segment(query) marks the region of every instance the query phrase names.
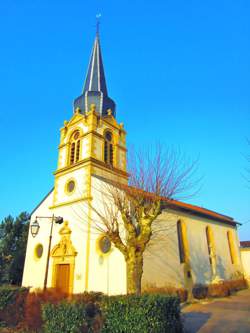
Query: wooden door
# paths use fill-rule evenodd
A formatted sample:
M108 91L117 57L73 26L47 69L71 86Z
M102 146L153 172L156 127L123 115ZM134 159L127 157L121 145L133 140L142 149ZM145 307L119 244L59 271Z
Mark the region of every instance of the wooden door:
M56 268L56 289L61 292L65 293L69 293L69 287L70 269L70 265L68 264L58 264Z

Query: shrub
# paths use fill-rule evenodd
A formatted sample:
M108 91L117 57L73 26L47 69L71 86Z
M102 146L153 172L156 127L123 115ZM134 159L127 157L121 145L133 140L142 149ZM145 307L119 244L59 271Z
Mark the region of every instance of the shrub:
M117 296L106 298L105 297L102 303L102 309L105 322L101 333L148 333L182 332L182 327L180 315L180 305L179 298L175 296L151 295L145 295L139 296L131 295L129 296Z
M86 316L86 305L83 303L70 303L65 301L58 304L44 304L42 308L42 316L44 320L44 332L47 333L63 333L61 332L69 333L88 332L88 328Z
M151 284L147 284L143 289L143 293L146 294L151 294L170 295L176 295L180 298L180 302L186 302L188 297L188 292L186 289L182 288L178 288L171 286L167 286L167 285L160 287L155 286L157 285Z
M100 302L103 296L103 293L99 292L82 292L84 293L76 294L72 295L71 297L74 301L88 303L94 302L92 303L99 302Z
M23 320L24 312L24 306L26 297L28 293L28 288L24 288L12 286L1 286L0 289L0 322L2 325L5 324L13 327Z
M244 278L240 278L236 280L229 280L223 281L219 283L207 285L204 285L198 284L193 287L193 294L194 298L201 299L203 299L207 297L223 297L230 296L231 293L234 292L244 289L248 288L246 280Z
M210 284L208 287L208 297L214 297L212 298L219 297L223 297L230 296L230 291L226 284L222 283L218 283L214 284Z
M25 308L24 321L23 326L29 330L36 331L41 329L43 325L42 310L42 305L49 303L54 305L59 303L64 300L68 299L68 295L64 294L53 289L48 289L45 291L41 290L37 290L29 294L28 295L25 304ZM96 302L101 299L102 293L91 292L89 293L85 292L81 294L71 295L70 299L75 302L87 304L92 302ZM94 321L93 324L95 326L99 326L100 319ZM90 313L92 307L88 305L87 309Z
M20 332L26 332L63 333L101 333L129 333L149 333L182 332L182 327L180 315L180 299L176 296L157 295L127 296L115 296L111 297L105 296L99 293L85 293L68 297L53 290L41 291L33 292L27 295L28 290L24 288L10 288L9 293L5 290L2 294L0 311L6 310L10 304L16 313L9 311L11 321L6 324L13 324L14 314L19 316L14 322L19 324ZM23 295L21 311L17 308L21 303L17 300ZM13 306L14 302L18 305Z
M240 279L224 281L223 284L231 291L229 292L234 292L248 288L247 281L243 278L238 278Z
M88 332L117 333L150 333L181 332L182 328L180 314L180 306L179 298L175 296L145 295L141 296L124 296L102 297L101 304L102 315L97 304L92 302L87 304L80 301L64 301L57 304L44 304L42 307L42 314L44 322L44 333L59 333L63 332L68 333ZM105 323L102 322L102 317L104 317Z
M31 330L37 330L41 329L43 322L42 318L41 307L43 303L47 303L56 304L61 301L67 297L67 295L56 291L57 290L51 289L47 289L46 291L38 290L34 292L28 294L25 304L24 326L28 329Z
M195 284L192 290L193 296L193 297L197 299L203 299L207 297L208 295L208 286L200 284L196 284L196 286Z

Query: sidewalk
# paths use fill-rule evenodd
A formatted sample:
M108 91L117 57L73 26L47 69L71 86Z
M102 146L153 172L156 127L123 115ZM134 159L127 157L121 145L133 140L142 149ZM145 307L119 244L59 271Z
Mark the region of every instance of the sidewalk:
M182 310L184 321L185 333L197 333L195 332L204 333L250 333L250 288L239 292L235 295L225 298L210 300L195 304L188 305Z

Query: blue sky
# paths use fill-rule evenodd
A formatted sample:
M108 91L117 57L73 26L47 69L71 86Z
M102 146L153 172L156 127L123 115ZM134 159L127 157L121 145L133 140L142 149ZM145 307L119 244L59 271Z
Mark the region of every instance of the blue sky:
M84 80L95 33L95 15L101 11L101 41L109 95L117 102L117 119L125 123L129 145L144 146L160 141L167 146L176 147L192 158L199 156L199 174L203 176L202 189L190 202L232 216L242 224L250 221L250 191L242 175L247 165L244 154L250 153L246 140L250 135L250 30L249 24L250 4L248 0L173 1L163 0L148 1L144 0L117 1L113 0L70 1L62 0L1 0L0 5L0 128L1 166L0 219L9 214L15 215L24 210L31 211L34 207L53 186L53 173L57 164L57 148L59 141L59 130L65 119L72 117L72 100L80 94ZM250 239L250 223L239 228L241 240Z

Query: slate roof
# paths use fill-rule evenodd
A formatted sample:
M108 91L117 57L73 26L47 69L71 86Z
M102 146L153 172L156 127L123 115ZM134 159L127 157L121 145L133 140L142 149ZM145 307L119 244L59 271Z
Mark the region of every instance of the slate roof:
M97 32L94 43L85 81L82 94L74 100L74 111L76 108L80 108L82 114L90 110L90 105L95 103L96 107L96 111L102 116L108 115L108 110L112 110L112 115L115 117L116 112L115 111L116 106L114 101L108 97L108 94L104 69L100 44L100 40L99 33Z
M102 91L105 96L107 96L108 95L105 76L103 63L100 45L100 40L99 35L96 35L92 52L89 65L85 82L83 90L83 94L84 93L88 91Z

